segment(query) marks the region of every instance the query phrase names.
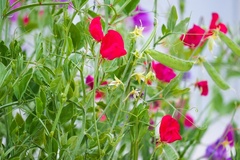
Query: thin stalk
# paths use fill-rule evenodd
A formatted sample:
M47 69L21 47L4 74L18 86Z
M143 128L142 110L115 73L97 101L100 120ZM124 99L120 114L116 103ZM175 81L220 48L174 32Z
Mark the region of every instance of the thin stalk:
M71 2L47 2L43 3L39 4L41 3L34 3L27 5L22 6L15 9L8 11L5 15L4 13L3 18L5 18L14 13L25 9L30 8L42 6L46 6L57 5L67 5Z
M104 31L107 32L108 28L108 24L109 14L108 15L109 10L108 6L110 3L110 1L108 0L104 0L104 4L107 5L103 8L105 8L105 16L104 14L105 20L105 27Z
M70 102L71 102L75 105L82 110L83 114L82 119L83 117L82 124L82 128L78 136L77 142L76 144L77 148L76 146L73 152L73 159L75 159L75 155L79 152L78 149L78 148L82 142L83 139L85 134L84 135L86 123L86 112L84 108L75 102L70 100Z
M50 135L51 133L53 135L55 130L60 117L62 110L64 105L61 103L60 107L58 109L57 114L54 121L51 131ZM63 96L67 95L70 85L70 83L67 83L65 90L63 94Z
M157 9L158 11L157 6L157 0L154 0L154 24L157 24ZM153 41L153 50L155 47L156 40L157 38L157 34L155 34Z
M92 100L93 112L94 126L97 140L98 150L100 158L100 160L102 156L101 155L101 149L99 137L98 133L97 120L95 108L94 105L95 107L95 99L96 87L98 83L98 78L99 70L98 72L99 64L99 60L100 54L97 54L96 56L94 70L94 78L93 93Z

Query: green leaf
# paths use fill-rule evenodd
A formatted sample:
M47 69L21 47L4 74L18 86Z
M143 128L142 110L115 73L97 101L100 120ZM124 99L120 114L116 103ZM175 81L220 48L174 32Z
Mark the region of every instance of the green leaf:
M81 48L82 44L81 37L82 37L80 33L81 33L81 29L80 31L77 26L72 23L70 28L69 31L72 41L72 43L74 47L75 50L77 50Z
M169 17L168 16L167 28L172 31L173 31L174 28L176 24L178 17L177 13L176 8L175 6L172 6Z
M77 136L73 136L69 138L67 142L67 143L70 147L71 150L76 148L74 147L77 147L76 144L78 137Z
M42 114L43 110L43 103L39 97L36 97L35 100L36 107L36 111L37 117L39 117L40 118Z
M170 81L170 83L168 83L168 85L164 88L162 94L163 92L163 97L167 97L170 92L174 89L181 80L182 78L183 73L180 73L179 75Z
M0 89L4 83L4 82L11 73L12 70L11 69L7 69L0 61Z
M184 19L177 24L174 28L174 32L180 32L181 33L185 31L190 19L189 17L188 17Z
M139 4L140 0L127 0L123 2L128 3L125 7L124 10L123 10L126 15L129 15L135 8L136 10L137 5Z
M163 151L164 157L168 160L179 160L179 156L176 150L169 144L165 144L163 147Z
M16 124L19 126L22 126L24 123L24 121L22 117L18 112L15 117Z
M219 30L218 35L223 42L236 54L239 56L240 56L240 47L229 38L223 33L220 31Z
M24 94L25 93L29 83L33 75L33 70L31 67L24 76L23 74L23 77L16 80L18 81L14 84L14 88L13 86L15 96L19 99L21 99Z
M63 107L60 117L60 121L63 123L65 123L69 121L74 115L74 106L71 104L73 103L66 105L68 106Z

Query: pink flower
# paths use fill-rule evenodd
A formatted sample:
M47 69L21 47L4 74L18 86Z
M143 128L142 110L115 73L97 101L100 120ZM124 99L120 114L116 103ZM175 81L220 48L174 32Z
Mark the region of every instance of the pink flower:
M182 35L181 34L180 40L184 42L184 45L188 46L193 49L197 47L197 46L201 46L202 45L204 41L204 37L203 36L205 32L206 31L199 26L195 25L190 29L189 29L187 33Z
M103 37L100 50L100 54L101 54L103 58L105 58L109 60L114 60L112 59L118 58L127 54L126 50L124 48L124 42L121 35L116 31L112 30L109 30L107 34Z
M152 67L154 71L156 74L157 79L159 79L161 81L169 83L172 79L176 77L176 75L172 69L158 62L153 61L152 63Z
M203 96L207 96L208 94L208 83L205 79L204 81L200 81L196 83L195 82L195 86L199 88L201 91L201 95Z
M180 126L177 121L173 118L172 117L171 115L165 115L162 119L159 130L160 137L160 141L162 142L171 143L178 140L181 140L182 138L179 132L180 132Z
M94 84L94 77L90 75L88 75L85 80L85 82L90 88L92 91ZM104 92L100 91L101 90L96 90L95 97L95 99L100 99L104 97ZM100 84L103 86L108 84L108 82L106 81L104 81Z
M103 114L100 119L101 123L102 122L106 121L107 118L105 114Z
M101 18L100 17L96 17L93 19L92 20L89 26L89 31L92 37L98 42L102 41L102 40L104 36L104 34L102 29L101 20L100 22Z
M28 25L29 21L29 16L27 15L26 14L23 18L23 23L25 26Z
M189 128L193 127L194 121L193 117L191 115L187 114L185 116L184 122L184 126L188 128Z
M94 81L94 77L90 75L89 74L86 78L86 81L85 81L87 85L91 88L91 91L93 89Z
M160 107L160 101L154 101L154 102L150 104L149 109L150 111L156 113L154 112L158 112L157 111Z

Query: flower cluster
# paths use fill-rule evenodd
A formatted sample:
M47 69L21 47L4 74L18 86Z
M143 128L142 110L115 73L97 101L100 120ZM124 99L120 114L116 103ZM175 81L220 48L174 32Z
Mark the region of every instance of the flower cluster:
M184 45L185 45L193 49L199 46L202 46L207 39L209 37L213 35L213 31L217 29L226 34L228 30L227 29L226 25L222 23L218 23L219 17L220 16L216 13L212 13L212 19L208 30L207 31L199 26L194 24L192 28L188 30L186 34L181 35L180 40L183 41Z
M97 42L101 42L100 53L101 54L103 58L105 58L109 60L114 60L112 59L118 58L127 54L126 50L124 48L124 42L121 35L117 31L113 30L108 30L108 32L104 37L104 35L101 23L101 19L100 17L96 17L92 19L92 20L89 27L89 31L91 35Z

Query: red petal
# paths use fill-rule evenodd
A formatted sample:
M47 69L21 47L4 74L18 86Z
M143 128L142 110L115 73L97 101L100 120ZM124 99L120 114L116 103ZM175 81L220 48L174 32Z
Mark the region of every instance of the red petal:
M154 62L153 60L152 65L152 67L154 71L156 74L157 79L159 79L161 81L169 83L174 77L175 79L176 74L174 73L173 69L170 68L158 62Z
M217 25L218 24L216 24L219 18L219 17L218 13L212 13L212 18L209 29L216 29Z
M102 41L104 35L103 32L100 20L102 19L99 17L95 17L91 22L89 26L89 31L91 35L95 40L99 42Z
M226 34L228 30L225 24L221 23L218 25L218 27L222 33L223 32L225 34Z
M190 29L189 29L185 36L183 35L181 35L180 40L184 42L184 45L191 47L189 48L194 48L198 46L198 45L202 45L205 39L206 38L203 38L204 33L205 35L205 30L200 27L200 26L195 25Z
M107 34L103 37L101 45L100 52L103 58L105 58L109 60L114 60L112 59L118 58L127 54L126 50L124 48L124 42L121 35L116 31L112 30L109 30Z
M201 95L203 96L207 96L208 94L208 82L206 81L199 81L201 82L197 82L195 85L201 90Z
M171 143L177 140L181 140L182 139L180 133L179 134L180 128L180 127L177 121L169 115L165 115L162 119L161 124L159 129L160 137L161 141L164 142Z

